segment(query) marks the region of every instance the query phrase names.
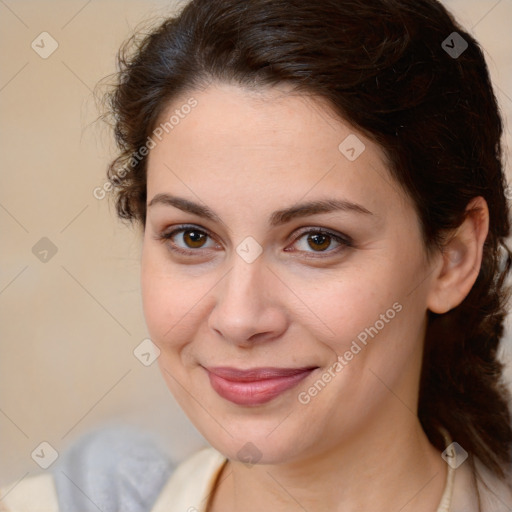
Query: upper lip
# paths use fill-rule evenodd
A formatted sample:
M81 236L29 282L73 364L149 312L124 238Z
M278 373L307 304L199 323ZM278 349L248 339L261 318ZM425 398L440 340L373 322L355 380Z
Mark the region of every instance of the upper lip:
M227 380L242 382L249 382L268 379L285 377L294 375L318 368L313 366L297 368L262 367L247 369L239 369L232 367L223 366L219 367L209 367L205 369L217 376L221 377Z

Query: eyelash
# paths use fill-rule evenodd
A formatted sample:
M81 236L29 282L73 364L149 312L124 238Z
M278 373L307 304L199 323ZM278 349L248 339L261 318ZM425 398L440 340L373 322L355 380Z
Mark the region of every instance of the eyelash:
M307 254L306 258L324 258L340 252L340 250L354 247L353 240L346 235L337 234L322 228L316 228L303 231L294 239L293 243L295 243L306 235L312 234L327 235L341 245L334 250L318 251L308 252L310 251L298 251ZM202 248L192 249L187 250L177 246L171 240L176 234L188 231L195 231L204 234L213 239L213 237L205 230L192 225L181 225L176 227L171 231L163 232L157 236L157 239L163 242L171 242L168 245L169 250L183 255L190 256L196 255Z

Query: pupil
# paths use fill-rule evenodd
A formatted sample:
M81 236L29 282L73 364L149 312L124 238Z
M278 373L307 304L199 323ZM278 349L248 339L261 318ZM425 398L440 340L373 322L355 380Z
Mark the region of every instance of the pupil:
M313 243L317 245L316 246L316 248L321 250L322 251L328 248L329 244L329 238L331 238L327 235L321 234L313 234L315 235L310 235L310 237L308 237L308 241L313 241ZM319 247L322 246L324 247Z
M185 237L191 240L191 243L193 247L197 247L197 244L201 245L202 240L201 239L205 236L201 233L200 233L193 231L188 231L186 232L185 233ZM189 245L188 243L187 241L187 245Z

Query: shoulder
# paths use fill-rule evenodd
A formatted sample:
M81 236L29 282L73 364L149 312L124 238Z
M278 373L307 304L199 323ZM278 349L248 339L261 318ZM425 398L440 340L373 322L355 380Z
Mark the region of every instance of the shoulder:
M473 457L474 466L468 461L461 464L454 472L454 484L450 511L455 512L510 512L512 509L512 491L510 475L504 479L500 479L489 470L478 458ZM446 508L440 508L439 510L449 510Z
M46 473L37 476L27 477L18 482L4 488L0 488L0 512L58 512L58 501L53 478L50 473Z
M507 512L512 510L512 473L508 473L505 479L500 479L491 473L481 462L477 460L476 467L479 479L478 488L482 504L482 510L492 512Z
M226 457L212 447L208 447L201 450L188 458L179 465L164 488L151 512L168 512L192 510L199 511L204 510L206 501L212 490L217 477L227 461Z
M30 476L2 490L0 502L5 510L13 512L85 512L101 510L105 512L116 512L121 509L136 512L149 510L176 466L165 453L154 436L146 432L127 426L112 426L91 432L79 439L61 455L51 472L36 476Z

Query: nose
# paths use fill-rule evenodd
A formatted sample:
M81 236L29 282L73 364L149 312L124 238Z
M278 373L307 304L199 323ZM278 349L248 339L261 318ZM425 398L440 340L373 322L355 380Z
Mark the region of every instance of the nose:
M242 347L248 347L257 342L261 343L279 338L287 327L288 317L284 306L282 285L274 273L270 271L262 257L249 264L237 255L231 270L227 275L215 288L215 304L210 314L208 324L210 328L227 341Z

